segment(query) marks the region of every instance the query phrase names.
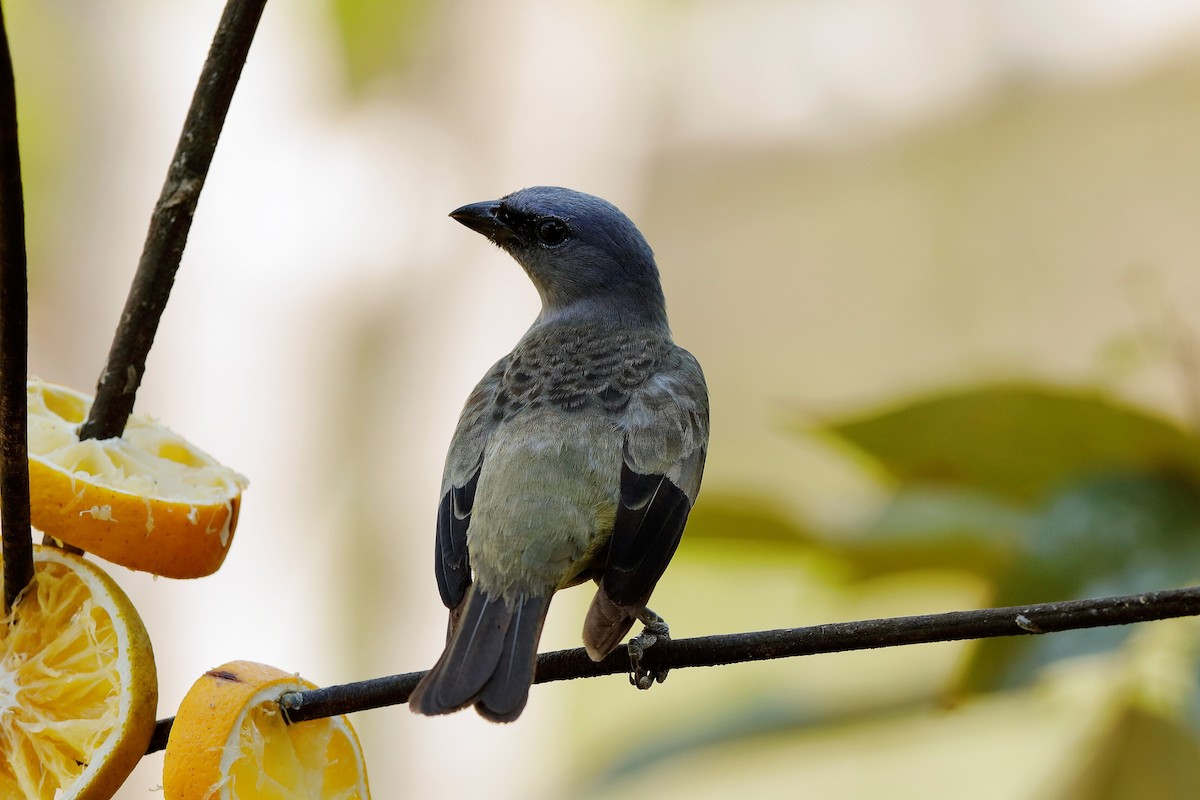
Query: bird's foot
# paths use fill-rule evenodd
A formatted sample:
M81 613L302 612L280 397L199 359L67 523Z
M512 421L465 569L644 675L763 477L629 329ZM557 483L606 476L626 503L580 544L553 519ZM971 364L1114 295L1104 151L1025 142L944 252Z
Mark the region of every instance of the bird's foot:
M655 669L642 663L646 650L661 641L670 640L669 627L665 620L649 609L645 609L638 619L644 624L643 630L627 644L630 661L629 679L631 684L642 690L648 690L655 682L662 683L667 678L668 668Z

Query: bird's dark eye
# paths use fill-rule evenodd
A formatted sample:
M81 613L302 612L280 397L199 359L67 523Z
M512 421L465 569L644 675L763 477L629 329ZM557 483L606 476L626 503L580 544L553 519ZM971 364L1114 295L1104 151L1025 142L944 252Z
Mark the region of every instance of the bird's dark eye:
M552 218L541 221L536 228L536 234L539 241L548 246L554 246L563 242L566 238L568 233L568 229L565 223L557 219Z

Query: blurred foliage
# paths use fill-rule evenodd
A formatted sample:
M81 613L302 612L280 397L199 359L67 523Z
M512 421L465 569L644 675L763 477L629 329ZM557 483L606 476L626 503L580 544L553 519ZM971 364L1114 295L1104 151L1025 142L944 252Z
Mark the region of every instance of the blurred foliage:
M857 588L899 575L965 575L987 587L983 599L992 605L1018 605L1065 599L1141 592L1187 584L1200 576L1200 437L1171 421L1095 392L1030 383L1012 383L936 393L795 429L817 434L885 482L891 491L875 515L855 529L832 531L794 517L764 496L721 494L702 498L689 525L688 540L703 546L680 550L683 558L759 559L764 573L791 562L827 568L795 573L794 580L836 583L851 606ZM1172 680L1184 686L1176 704L1147 703L1136 688L1151 683L1143 673L1110 680L1092 702L1110 710L1089 732L1078 764L1060 769L1054 796L1085 799L1177 797L1179 788L1200 784L1200 716L1197 692L1196 626L1188 625L1172 644L1134 642L1143 626L1114 627L1037 636L988 639L963 645L957 668L943 677L941 686L878 700L873 711L882 719L939 705L971 706L983 698L1020 697L1073 664L1104 663L1116 676L1135 651L1152 660L1186 639L1186 656L1172 661ZM750 739L824 730L843 730L871 716L872 708L856 703L818 709L779 703L787 690L776 684L763 689L708 727L689 726L617 761L606 777L619 783L655 760L679 759L682 751L740 745Z
M722 494L705 503L704 511L689 519L687 529L688 541L705 540L725 541L734 538L741 544L760 543L774 547L811 546L816 536L803 525L767 499L748 495Z
M331 0L330 8L349 85L354 91L361 91L377 79L401 72L412 61L417 47L423 39L425 28L435 4L429 0Z
M1200 439L1169 421L1096 394L1043 386L1014 384L979 388L914 400L901 406L825 424L824 431L871 456L897 484L897 494L878 522L858 539L875 545L869 569L910 569L916 566L962 568L992 579L994 605L1008 605L1153 590L1183 584L1200 574ZM953 694L1022 685L1041 668L1060 659L1114 648L1128 635L1127 627L1070 632L1054 636L993 639L978 642ZM920 518L898 527L889 520L902 515L914 492L924 499ZM964 552L964 541L976 546L956 563L955 554ZM913 546L927 555L923 562L914 563ZM861 546L842 550L852 562ZM964 502L964 493L974 493L975 502Z
M67 23L70 12L59 4L14 4L6 10L6 22L9 28L20 33L12 37L11 45L18 102L20 150L31 290L36 294L44 267L54 265L54 254L63 236L64 206L69 206L70 181L82 167L79 161L78 145L72 134L87 125L84 107L72 94L72 74L80 71L82 41L76 28Z
M1195 733L1178 721L1135 705L1129 705L1116 717L1083 769L1065 794L1075 800L1138 800L1190 796L1180 793L1181 787L1200 787L1200 762L1197 758Z
M1186 584L1200 574L1200 496L1194 483L1169 474L1122 472L1083 478L1052 496L1032 520L1023 555L996 586L995 604L1000 605L1143 592ZM973 691L1024 684L1039 670L1058 659L1111 650L1121 644L1130 633L1128 626L1068 632L1054 636L993 639L979 642L959 689Z
M1171 422L1092 393L1028 384L1011 384L972 389L920 399L889 410L875 410L861 416L827 422L824 427L831 434L868 453L900 484L931 483L962 485L1017 501L1036 500L1080 475L1116 469L1178 469L1200 478L1200 441Z

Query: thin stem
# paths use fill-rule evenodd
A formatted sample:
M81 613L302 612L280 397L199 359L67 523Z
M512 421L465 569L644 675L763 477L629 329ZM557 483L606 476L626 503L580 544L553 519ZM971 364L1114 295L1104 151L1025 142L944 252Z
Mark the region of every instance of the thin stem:
M645 651L642 666L651 673L664 669L710 666L771 659L947 641L1039 634L1200 615L1200 586L1144 594L828 624L809 627L660 641ZM405 703L424 673L415 672L284 695L280 703L290 723ZM629 672L629 655L622 647L600 662L592 662L582 648L545 653L539 656L535 684ZM164 748L173 718L159 720L149 752Z
M0 520L3 548L4 608L7 614L33 576L27 429L28 290L22 183L19 151L14 73L2 9L0 9Z
M153 213L141 258L104 368L98 382L96 398L89 415L80 430L80 439L119 437L132 410L145 368L145 364L178 269L194 214L234 92L265 5L266 0L228 0L198 82L162 191Z

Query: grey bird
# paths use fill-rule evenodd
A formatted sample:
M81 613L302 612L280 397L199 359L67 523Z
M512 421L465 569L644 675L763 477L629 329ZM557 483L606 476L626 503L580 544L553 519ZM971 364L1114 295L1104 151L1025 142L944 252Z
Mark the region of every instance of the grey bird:
M632 222L614 206L598 197L558 187L532 187L492 201L465 205L449 215L504 249L522 266L540 294L542 310L512 351L488 370L465 404L447 455L436 529L436 576L441 598L450 611L450 631L445 651L409 699L414 711L428 715L449 713L472 704L487 719L506 722L517 718L526 704L536 665L537 645L553 593L591 579L599 585L582 630L588 655L598 662L620 644L636 620L659 620L645 605L676 549L701 483L709 431L708 394L697 359L672 341L658 271L650 246Z

